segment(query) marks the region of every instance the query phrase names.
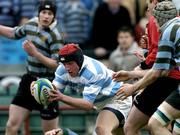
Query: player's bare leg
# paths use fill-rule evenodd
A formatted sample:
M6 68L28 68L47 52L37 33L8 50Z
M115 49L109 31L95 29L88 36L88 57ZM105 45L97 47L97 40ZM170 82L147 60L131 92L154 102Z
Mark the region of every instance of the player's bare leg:
M22 107L15 105L11 104L9 108L9 117L6 127L6 131L5 135L17 135L17 133L22 123L27 117L29 115L30 111Z
M108 110L104 110L100 112L97 119L96 123L96 127L95 132L96 130L97 135L113 135L113 131L118 128L119 124L119 121L114 113Z

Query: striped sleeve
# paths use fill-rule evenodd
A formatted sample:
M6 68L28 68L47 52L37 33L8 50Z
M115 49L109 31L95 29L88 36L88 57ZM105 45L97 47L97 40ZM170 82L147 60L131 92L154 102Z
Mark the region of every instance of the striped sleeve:
M168 70L172 68L172 66L171 68L173 62L172 59L172 54L174 50L172 46L172 42L168 41L160 41L158 47L158 52L156 58L156 60L153 66L153 69L162 70Z
M175 66L176 66L177 63L176 63L174 58L176 54L175 53L176 47L175 47L177 40L176 40L179 35L178 36L177 31L179 27L179 25L177 28L177 25L175 25L171 27L166 29L163 33L158 45L158 52L156 58L156 60L154 64L153 68L159 70L167 70L171 69Z
M15 39L19 39L25 37L26 35L26 31L25 33L26 29L26 25L21 25L23 26L15 27L14 30L14 35Z

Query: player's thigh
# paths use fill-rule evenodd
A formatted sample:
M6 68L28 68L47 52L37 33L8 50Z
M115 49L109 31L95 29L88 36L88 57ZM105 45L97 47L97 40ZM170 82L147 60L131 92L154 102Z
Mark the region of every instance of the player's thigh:
M154 128L163 126L167 126L169 122L175 119L180 117L180 110L179 110L175 108L165 101L158 107L158 108L156 112L154 113L149 121L149 125L153 127Z
M167 114L168 115L174 119L179 118L180 118L180 110L179 110L175 108L165 101L166 102L164 102L160 105L160 109L164 109L162 111L164 110Z
M166 112L167 110L167 114L168 113L174 118L179 118L180 116L180 94L178 90L174 90L167 98L165 101L166 102L163 102L160 106L165 109Z
M12 124L10 125L15 124L18 126L20 126L23 121L28 117L26 116L29 116L30 111L29 110L19 106L12 104L11 104L9 108L9 115L8 124Z
M59 116L58 102L51 102L53 103L49 104L47 108L42 108L44 109L40 110L40 114L42 119L42 125L44 132L47 131L51 130L55 128L58 128Z
M102 110L98 115L96 122L96 127L106 128L104 129L108 130L112 130L111 131L117 128L118 128L119 124L119 120L118 119L114 113L108 110Z
M42 119L41 123L42 121L42 127L44 132L54 129L58 128L59 126L59 117L56 117L56 118L48 120Z
M135 130L139 129L143 127L148 123L149 117L150 116L148 116L142 112L134 105L131 109L131 110L129 114L126 122L125 123L125 127L128 128L134 128Z

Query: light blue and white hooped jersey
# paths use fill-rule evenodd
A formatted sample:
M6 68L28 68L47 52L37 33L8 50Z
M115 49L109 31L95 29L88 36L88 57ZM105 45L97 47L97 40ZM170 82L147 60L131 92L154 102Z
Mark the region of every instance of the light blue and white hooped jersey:
M112 80L112 75L113 71L112 71L105 66L105 65L98 61L94 59L87 56L84 56L84 61L81 70L79 71L79 75L76 77L71 77L62 64L60 64L55 73L55 78L53 82L58 89L62 92L63 92L66 87L69 87L70 89L79 90L79 92L82 92L83 98L83 99L88 101L94 104L96 107L101 108L110 100L111 100L116 93L118 91L122 84L122 82L116 82Z
M176 68L180 70L180 17L177 17L171 20L166 23L161 27L162 35L159 41L158 46L158 50L155 63L154 62L153 68L159 70L168 70Z

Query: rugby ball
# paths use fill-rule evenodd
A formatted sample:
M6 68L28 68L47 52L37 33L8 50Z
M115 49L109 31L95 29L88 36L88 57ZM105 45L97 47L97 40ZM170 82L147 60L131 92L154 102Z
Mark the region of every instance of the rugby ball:
M50 90L54 89L51 82L47 79L43 78L40 79L36 80L38 81L35 81L31 89L32 94L37 102L42 105L47 106L50 102L48 100L50 96L49 94Z

